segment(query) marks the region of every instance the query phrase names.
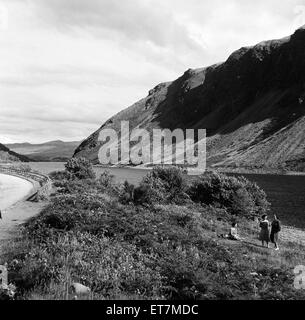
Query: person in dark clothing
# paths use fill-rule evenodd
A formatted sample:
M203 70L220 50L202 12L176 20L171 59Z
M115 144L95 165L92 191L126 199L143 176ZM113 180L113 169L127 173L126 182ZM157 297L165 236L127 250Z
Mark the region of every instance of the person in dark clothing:
M0 209L0 219L2 219L2 213Z
M263 248L264 247L266 242L267 248L269 248L270 236L270 224L268 220L268 216L263 214L262 219L259 220L259 225L260 229L259 240L261 240Z
M279 250L278 243L279 238L279 234L281 230L281 224L277 216L275 215L274 214L274 219L271 225L271 232L270 237L271 241L275 246L275 250Z

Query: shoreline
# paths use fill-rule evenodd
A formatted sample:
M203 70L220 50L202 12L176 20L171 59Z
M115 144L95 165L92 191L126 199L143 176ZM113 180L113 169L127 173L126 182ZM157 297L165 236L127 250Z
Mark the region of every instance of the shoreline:
M238 169L232 169L220 167L209 167L204 171L206 172L215 171L223 173L232 174L236 174L259 175L267 175L290 176L305 176L305 172L291 171L281 172L276 169L272 170L263 170L265 169L259 170L261 169L255 170L250 170L242 168ZM152 166L148 167L144 165L134 166L110 166L106 167L101 165L93 165L93 167L102 168L106 170L109 169L126 169L143 170L150 171L157 166ZM196 172L196 168L190 167L186 167L182 169L184 169L188 170L188 175L193 175L192 173Z
M43 208L46 204L46 202L41 202L37 203L26 201L29 197L36 193L39 189L38 182L33 180L28 177L21 176L16 173L4 173L0 172L0 176L6 176L8 177L22 180L22 182L26 182L32 186L23 194L15 200L15 194L10 201L6 201L1 209L2 213L2 220L0 220L0 256L2 255L3 247L7 242L12 240L18 236L18 230L26 221L40 213ZM12 192L21 192L21 187L14 190L12 187ZM17 181L14 182L18 184Z
M19 176L0 172L0 182L4 180L4 187L5 187L9 186L9 190L11 187L13 192L18 192L24 193L19 197L13 196L10 194L6 195L5 194L6 198L12 199L7 201L7 204L4 204L0 209L3 211L10 209L10 208L18 203L25 201L33 192L35 188L34 182ZM24 192L26 188L27 190L28 191ZM31 184L31 187L28 185ZM1 178L2 175L2 180ZM0 200L1 202L1 197Z
M214 167L208 167L206 171L216 171L224 173L233 174L265 175L282 176L305 176L305 172L291 171L281 171L277 169L256 169L252 170L244 168L234 169L236 168ZM65 162L46 162L40 161L42 162L33 162L29 164L34 166L32 168L41 172L45 175L53 171L60 170L64 170L64 166ZM125 169L144 170L148 172L154 168L152 166L148 167L144 165L133 166L129 165L120 165L106 166L99 164L93 164L93 167L97 169L111 170L112 169ZM49 170L41 170L38 164L45 164L49 165L54 164L59 164L53 168ZM184 169L189 169L191 176L195 168L189 167Z

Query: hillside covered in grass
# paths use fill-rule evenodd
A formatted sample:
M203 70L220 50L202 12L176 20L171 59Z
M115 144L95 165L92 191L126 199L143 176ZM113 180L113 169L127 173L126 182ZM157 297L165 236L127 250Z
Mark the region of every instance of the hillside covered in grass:
M87 158L96 163L98 162L98 151L101 145L98 139L101 129L112 128L120 133L121 121L129 121L131 129L139 127L151 131L155 128L167 129L207 129L207 160L210 167L261 169L265 170L280 169L295 171L305 171L305 86L304 62L305 58L304 46L305 38L305 27L299 29L291 36L281 39L262 42L252 47L244 47L231 54L225 62L205 68L196 69L187 71L175 81L163 83L150 90L148 96L114 116L103 124L100 129L87 138L76 150L75 156Z
M47 207L26 225L21 238L7 248L1 262L8 262L10 280L17 288L15 299L73 299L75 294L71 292L71 284L75 282L88 286L91 290L90 294L81 298L90 299L295 299L305 299L305 292L294 290L294 267L305 261L304 247L298 243L290 242L281 243L281 252L260 247L257 237L258 229L254 218L268 211L269 205L264 192L256 185L243 178L235 178L215 173L208 173L190 182L178 168L156 168L144 178L140 185L136 187L127 183L120 185L114 184L113 177L106 172L97 178L86 159L72 159L66 166L66 171L51 174L55 190ZM240 235L244 238L243 242L230 241L222 237L229 229L233 220L238 222Z
M24 156L12 151L8 148L2 144L0 142L0 163L4 163L19 162L27 162L30 160L25 156Z
M66 161L72 157L74 153L75 149L76 149L80 142L74 141L69 142L59 141L52 141L40 144L22 143L9 144L6 146L13 151L20 154L24 155L29 158L33 161L43 162L47 161L48 162L57 162Z

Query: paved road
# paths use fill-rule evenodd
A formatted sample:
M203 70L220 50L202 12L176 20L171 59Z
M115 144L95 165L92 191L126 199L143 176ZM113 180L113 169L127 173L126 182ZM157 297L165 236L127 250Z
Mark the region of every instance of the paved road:
M20 200L22 200L33 189L33 184L30 182L26 180L17 177L4 174L0 174L0 210L3 211L3 210L8 208Z
M34 215L38 213L41 208L34 204L19 201L22 200L30 193L33 188L33 184L27 180L13 176L2 174L0 174L0 207L2 214L2 220L0 220L0 254L1 252L1 245L3 240L8 240L14 236L16 226L20 225L29 218Z

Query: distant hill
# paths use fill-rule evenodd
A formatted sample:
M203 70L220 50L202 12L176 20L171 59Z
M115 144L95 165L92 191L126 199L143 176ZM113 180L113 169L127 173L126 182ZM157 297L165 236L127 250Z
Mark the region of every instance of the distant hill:
M100 145L97 138L101 129L108 128L113 128L119 131L121 120L130 120L131 128L139 127L151 130L155 128L207 129L207 146L208 166L213 167L252 168L269 168L305 171L305 27L299 29L291 36L278 40L264 41L252 47L243 47L235 52L224 62L205 68L186 71L181 77L174 81L160 84L150 91L148 96L111 118L77 148L75 156L85 156L96 164Z
M54 162L65 161L71 158L76 148L80 142L78 141L67 142L59 141L51 141L46 143L38 144L23 143L9 144L5 145L13 151L18 153L24 155L34 161L39 161L43 162L45 161L49 162L53 161Z
M16 153L12 151L8 148L2 144L0 144L0 163L17 162L28 162L29 160L27 157Z

